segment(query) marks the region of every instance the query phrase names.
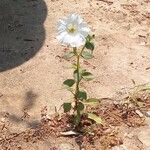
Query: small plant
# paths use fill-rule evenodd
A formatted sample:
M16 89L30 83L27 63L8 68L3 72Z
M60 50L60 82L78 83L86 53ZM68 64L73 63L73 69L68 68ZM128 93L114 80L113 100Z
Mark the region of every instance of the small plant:
M73 57L76 58L76 63L72 65L74 69L73 74L73 79L68 79L63 82L65 88L73 94L74 100L73 102L66 102L63 104L64 112L66 113L72 111L73 113L75 126L77 126L80 124L83 114L87 116L89 119L93 120L97 123L102 123L102 120L96 115L95 114L86 112L86 106L89 105L94 105L99 104L99 100L95 98L88 98L87 94L85 90L81 90L80 85L80 81L84 80L88 81L93 79L93 75L85 69L82 68L80 64L80 59L89 59L93 58L94 42L93 44L94 35L90 36L90 30L86 22L84 22L82 18L77 14L70 14L69 16L59 21L58 26L58 34L57 38L62 45L65 45L72 48L72 50L66 53L64 57L67 59L69 59Z

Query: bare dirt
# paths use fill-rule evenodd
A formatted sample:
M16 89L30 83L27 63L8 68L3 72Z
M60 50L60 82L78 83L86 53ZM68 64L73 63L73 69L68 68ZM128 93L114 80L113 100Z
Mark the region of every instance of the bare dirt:
M0 0L0 34L1 32L0 44L0 118L2 122L6 121L9 125L9 129L12 132L21 132L30 127L34 128L39 124L41 116L41 111L46 105L47 107L49 116L55 112L55 105L58 109L64 101L71 99L71 95L64 90L62 90L62 82L67 78L72 76L72 70L68 68L71 63L62 58L65 47L63 47L56 41L57 29L57 23L58 19L63 17L68 14L74 12L78 13L83 16L90 26L95 36L95 44L94 59L87 62L84 60L83 65L95 75L95 79L87 83L82 83L91 97L103 98L110 97L120 100L120 91L123 91L123 93L136 83L136 85L150 83L150 0L90 0L67 0L69 1L61 0ZM48 140L47 144L41 144L48 147L38 148L38 145L28 146L32 149L38 149L42 150L50 149ZM60 146L60 143L66 142L66 139L56 139ZM72 141L74 149L77 149L76 144ZM52 142L50 145L52 145L56 142ZM69 139L67 139L69 144Z
M103 124L96 124L91 120L86 117L86 115L82 116L82 121L74 131L74 126L72 122L72 116L67 114L61 115L55 114L51 119L47 118L47 108L45 107L41 112L41 120L37 127L28 129L21 132L11 132L11 125L9 119L9 115L3 117L0 123L0 148L4 150L11 149L9 150L20 149L35 149L68 150L74 150L83 149L87 150L89 149L93 150L122 149L121 146L125 149L140 150L148 150L150 147L149 138L150 132L149 128L150 118L150 94L141 92L138 92L135 97L127 97L119 103L115 103L112 99L111 103L108 99L101 99L101 103L94 108L88 107L87 110L94 113L102 118ZM22 121L28 120L26 117L22 117ZM131 142L134 142L135 146L132 146ZM139 106L139 103L142 104L142 107ZM75 132L72 134L69 132Z

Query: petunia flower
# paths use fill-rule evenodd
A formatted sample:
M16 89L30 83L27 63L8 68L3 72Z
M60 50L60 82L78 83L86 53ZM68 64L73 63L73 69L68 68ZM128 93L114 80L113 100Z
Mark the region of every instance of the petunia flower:
M73 47L79 47L85 44L86 40L86 38L88 35L90 31L89 27L88 27L86 22L84 22L80 15L74 13L72 14L71 14L65 18L60 20L59 19L58 26L58 34L57 38L62 45L65 45Z

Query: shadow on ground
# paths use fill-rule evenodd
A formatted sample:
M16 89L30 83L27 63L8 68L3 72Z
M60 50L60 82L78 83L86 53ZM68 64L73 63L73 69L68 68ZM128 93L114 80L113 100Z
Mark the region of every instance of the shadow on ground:
M39 122L38 120L34 120L30 119L30 115L28 113L29 110L33 108L36 102L38 95L31 90L26 93L24 101L21 110L22 108L23 115L21 116L18 115L13 113L9 114L7 117L9 120L10 121L16 124L21 124L23 123L27 125L28 127L35 128L38 126Z
M0 0L0 72L8 70L16 67L22 64L30 59L39 51L43 44L45 39L45 31L43 25L47 15L47 8L45 2L42 0Z

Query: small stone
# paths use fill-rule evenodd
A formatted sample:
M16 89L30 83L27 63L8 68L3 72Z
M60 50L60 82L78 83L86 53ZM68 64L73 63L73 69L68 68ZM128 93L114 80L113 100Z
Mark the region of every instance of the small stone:
M111 149L114 150L128 150L126 146L124 145L118 145L120 146L115 146Z
M145 116L140 112L142 111L136 110L135 112L141 117Z
M125 134L125 137L129 138L130 140L134 135L131 133L127 134Z
M1 117L1 122L3 122L4 123L6 119L3 117L2 119Z
M143 46L147 44L144 42L142 42L138 45Z
M144 127L146 128L141 128L143 129L139 132L138 136L138 138L143 144L143 145L150 148L150 127Z
M58 150L73 150L74 149L72 145L69 143L64 143L60 144L60 146L58 148Z
M148 111L146 113L148 118L149 116L150 118L150 111Z
M68 136L77 135L80 133L70 130L72 131L61 132L60 134L64 136Z

